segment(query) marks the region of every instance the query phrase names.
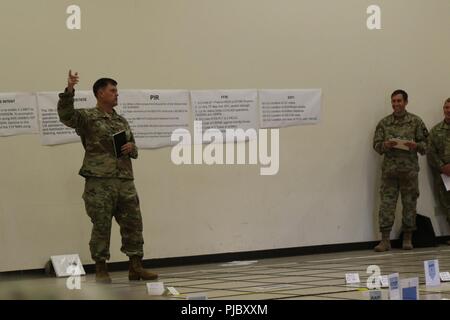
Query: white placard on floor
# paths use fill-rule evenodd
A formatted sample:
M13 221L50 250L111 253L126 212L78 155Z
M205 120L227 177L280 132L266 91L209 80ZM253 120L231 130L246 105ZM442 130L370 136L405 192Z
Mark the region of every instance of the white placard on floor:
M424 269L425 273L426 285L428 287L435 287L440 285L439 260L426 260L428 261L424 261Z
M420 278L417 277L413 278L403 279L400 281L401 293L401 299L404 300L419 300L419 292L418 288L419 284L419 279Z
M392 300L401 300L400 284L399 273L393 273L395 274L391 274L388 276L389 286L389 299Z
M151 282L146 284L147 290L148 295L157 295L155 296L161 295L165 292L164 283L162 282Z
M450 281L450 272L440 272L440 275L441 281L445 282Z
M380 283L382 288L388 288L389 286L389 280L387 275L384 275L380 276Z
M177 296L181 294L173 287L167 287L167 289L166 294L169 295Z
M61 255L51 256L51 261L57 277L61 277L76 276L85 275L85 271L82 264L78 254L70 254L68 255Z
M359 273L347 273L345 274L346 284L359 284L360 282L360 280Z
M381 290L372 290L368 292L370 293L369 294L370 300L382 300L382 295Z
M194 294L189 294L186 299L189 300L208 300L208 298L206 294L204 293L192 293Z

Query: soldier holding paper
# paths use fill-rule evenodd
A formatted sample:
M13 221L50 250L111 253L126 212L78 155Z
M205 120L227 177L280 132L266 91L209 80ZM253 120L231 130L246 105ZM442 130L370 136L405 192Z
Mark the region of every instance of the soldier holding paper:
M373 146L376 152L384 156L382 167L382 181L380 189L381 204L379 211L379 227L382 234L382 241L373 249L378 252L386 251L391 249L390 240L390 232L394 223L397 200L400 192L403 208L402 228L404 233L403 242L403 249L408 250L412 249L412 232L417 228L415 223L417 198L419 197L418 178L419 167L417 152L424 156L426 152L428 132L426 126L419 117L405 110L408 103L408 94L402 90L395 90L390 97L393 110L392 114L382 119L377 125L373 141Z

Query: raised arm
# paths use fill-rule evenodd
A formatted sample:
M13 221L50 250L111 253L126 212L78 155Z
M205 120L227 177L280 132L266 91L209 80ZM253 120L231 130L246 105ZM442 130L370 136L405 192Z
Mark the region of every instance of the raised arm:
M79 81L79 77L76 71L73 75L71 70L69 69L67 86L64 92L59 94L59 99L57 108L60 121L67 126L73 128L81 130L86 124L86 120L83 115L83 113L79 110L74 109L74 97L75 91L74 87Z

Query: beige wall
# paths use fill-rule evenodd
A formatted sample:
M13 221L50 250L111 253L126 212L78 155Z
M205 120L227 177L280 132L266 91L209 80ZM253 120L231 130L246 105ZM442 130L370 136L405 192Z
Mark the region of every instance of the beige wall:
M259 176L259 166L174 166L170 160L170 148L142 151L134 166L143 215L146 258L160 258L376 240L380 157L372 150L371 141L376 123L391 111L389 93L401 87L410 93L410 111L421 116L429 128L441 119L441 104L450 94L450 43L448 39L450 2L445 0L339 0L193 0L75 1L82 8L82 30L70 31L65 28L66 9L73 1L41 0L36 1L2 0L0 4L0 92L23 91L50 91L64 89L67 69L77 70L81 76L80 89L89 89L94 80L102 76L116 77L121 89L147 88L161 89L323 88L321 124L280 129L280 170L276 176ZM81 198L83 179L77 175L84 151L79 143L51 147L41 146L38 134L0 138L0 271L41 268L51 254L79 253L84 263L91 263L88 247L90 226ZM435 203L431 192L428 168L422 157L421 162L419 212L431 216L438 234L449 233L440 216L435 217ZM366 27L366 7L376 3L382 8L382 31L369 31ZM114 225L112 243L112 261L126 260L121 252L118 228Z

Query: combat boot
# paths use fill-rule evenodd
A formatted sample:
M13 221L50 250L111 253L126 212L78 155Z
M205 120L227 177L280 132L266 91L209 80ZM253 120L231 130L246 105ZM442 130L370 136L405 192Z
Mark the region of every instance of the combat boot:
M382 252L386 251L391 250L390 235L390 231L383 231L382 234L382 239L381 241L374 249L375 252Z
M410 231L404 231L403 237L403 241L402 248L405 250L411 250L413 249L412 240L412 232Z
M138 256L132 256L130 257L129 270L129 280L154 280L158 278L157 274L146 271L142 266L142 258Z
M97 261L96 264L96 282L103 283L111 283L112 281L109 275L107 270L107 266L105 261Z

